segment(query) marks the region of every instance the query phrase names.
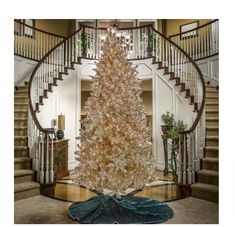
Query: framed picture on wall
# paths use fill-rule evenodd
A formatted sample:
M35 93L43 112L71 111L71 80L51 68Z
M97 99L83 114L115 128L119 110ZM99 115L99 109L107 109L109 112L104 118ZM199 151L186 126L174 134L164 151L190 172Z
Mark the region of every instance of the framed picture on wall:
M199 24L199 21L194 21L196 22L193 22L181 25L180 28L180 33L184 33L182 34L181 35L181 39L190 38L194 37L198 35L198 32L196 28L198 28ZM188 31L190 32L187 32Z

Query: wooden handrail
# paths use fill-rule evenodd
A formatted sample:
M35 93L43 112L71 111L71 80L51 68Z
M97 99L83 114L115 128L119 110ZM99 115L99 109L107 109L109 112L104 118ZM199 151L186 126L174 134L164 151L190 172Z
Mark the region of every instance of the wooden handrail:
M200 108L197 114L197 116L195 120L190 129L187 130L182 133L186 134L190 133L194 131L202 115L205 103L205 82L201 71L198 66L195 62L183 49L168 38L156 30L155 29L152 24L151 28L152 28L153 32L154 31L165 39L182 52L189 60L189 62L191 62L197 71L202 84L202 91L203 95L202 96L202 100Z
M51 132L49 131L51 130L47 130L42 127L38 120L34 111L31 99L31 92L32 82L37 71L40 66L49 55L56 49L61 45L67 41L70 38L81 30L81 28L79 29L70 35L55 46L46 54L44 56L37 64L34 69L32 73L30 78L28 90L29 104L30 111L34 121L39 131L40 131L46 134Z
M203 76L199 68L193 59L180 47L168 38L156 30L155 29L152 24L145 26L141 26L133 28L131 29L136 29L146 27L151 27L151 29L170 43L178 49L185 55L195 68L198 73L200 79L202 84L202 93L203 91L202 97L202 101L198 113L197 111L197 116L191 127L191 128L184 132L185 134L190 133L194 131L202 115L203 109L204 109L205 99L205 84ZM31 77L29 83L28 93L29 97L29 103L30 111L32 115L34 121L40 131L45 133L49 133L49 131L48 131L41 126L37 118L32 105L31 96L30 89L31 91L32 82L37 71L40 66L49 55L56 49L64 43L65 44L67 40L86 27L92 28L94 27L86 26L81 26L78 30L73 33L63 40L50 50L38 63L34 69L31 75ZM127 30L131 28L126 28Z
M151 24L139 26L134 27L130 27L120 28L118 26L117 30L133 30L143 28L147 27L145 28L153 26L153 23L151 23ZM107 28L101 27L94 28L96 27L81 24L81 27L93 29L100 30L107 30Z
M220 19L216 19L214 20L213 20L205 24L193 29L183 32L178 33L173 35L170 35L169 38L170 38L184 34L189 33L193 31L201 29L201 28L209 25L213 23L214 23Z
M81 57L80 49L78 50L79 56L75 52L75 56L70 57L70 53L78 49L71 49L76 47L75 42L85 27L81 26L79 29L69 36L58 43L43 56L35 67L31 75L29 83L28 91L30 115L32 118L33 125L32 129L35 130L35 124L37 128L35 137L38 141L38 132L40 136L39 149L38 153L42 155L37 160L40 166L37 170L37 178L42 184L44 183L53 182L54 177L53 166L53 151L50 156L49 139L49 134L54 133L50 129L42 127L37 117L35 110L39 110L38 106L42 102L40 98L46 97L47 91L51 91L51 87L54 83L54 79L62 79L61 74L68 74L67 68L73 68L73 63L78 61ZM167 49L172 48L174 52L172 53L179 53L186 62L190 64L190 68L194 70L191 75L200 80L202 88L202 102L200 96L200 106L197 112L191 127L180 135L183 139L182 150L182 158L181 157L183 172L181 172L178 183L187 184L193 183L192 179L195 169L192 164L195 160L198 161L198 157L193 155L193 153L196 149L190 150L189 162L187 159L188 146L190 148L190 144L187 143L187 139L194 135L194 131L198 124L202 116L205 103L205 83L201 71L193 59L180 47L168 38L156 30L155 31L153 24L151 25L137 27L140 28L147 27L148 36L151 32L163 41L163 45L167 43ZM31 91L35 84L38 89L38 77L45 75L50 75L53 79L53 83L50 83L51 79L45 80L43 79L43 84L48 83L47 90L43 85L39 93L37 89ZM53 65L55 63L60 64L60 67L50 71L47 66L44 69L44 64L50 64L51 57L54 57L54 54L57 54L57 50L59 50L59 59L61 55L63 57L57 62L52 61ZM158 61L162 65L158 67L166 68L165 63L168 67L167 71L172 69L170 63L168 64L168 60L165 60L163 50L163 57ZM185 64L181 60L178 65ZM36 107L34 110L33 106L36 101ZM155 59L159 57L157 53L154 58ZM59 73L55 77L54 73ZM147 58L145 54L143 58ZM201 93L196 90L200 95ZM51 85L49 89L49 83ZM38 144L37 140L35 144ZM32 93L33 99L31 96ZM192 158L196 157L197 159Z
M28 27L32 29L46 34L51 35L56 37L65 39L67 37L65 36L64 36L56 34L42 30L35 27L33 27L22 22L22 21L15 19L13 20L16 21L16 22L21 24L25 26L26 27Z

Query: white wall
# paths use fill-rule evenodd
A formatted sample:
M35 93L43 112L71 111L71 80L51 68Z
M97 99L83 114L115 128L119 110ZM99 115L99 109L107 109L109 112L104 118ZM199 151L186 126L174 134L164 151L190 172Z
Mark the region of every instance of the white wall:
M196 61L204 77L205 81L210 81L212 85L218 85L219 83L219 55L217 55L207 58Z
M167 75L162 75L162 71L154 69L155 78L153 88L156 92L156 94L152 101L157 104L155 104L153 112L155 112L155 123L154 121L155 129L154 135L156 142L156 165L157 169L162 170L164 169L164 164L165 162L164 157L163 142L161 137L162 133L161 126L162 124L161 119L161 115L168 111L174 114L176 120L183 120L185 124L191 125L193 114L192 109L193 111L193 106L189 105L189 99L184 98L185 94L178 91L174 85L175 81L169 82Z
M79 124L80 102L80 94L79 90L80 82L75 70L72 70L69 72L70 76L64 76L64 80L59 82L57 87L53 87L53 92L49 94L49 98L44 100L44 105L40 107L41 112L37 114L40 123L41 123L42 127L47 128L51 127L51 119L57 119L59 114L65 115L65 128L64 133L66 139L69 139L69 143L68 160L69 169L73 169L75 166L75 161L74 152L77 150L75 137L77 137L79 133Z
M53 87L53 92L49 94L49 98L44 100L44 104L41 108L41 112L38 114L39 120L43 127L51 127L51 120L56 119L59 113L65 114L65 138L70 139L69 144L69 169L73 169L76 165L74 152L77 150L75 137L79 135L79 131L80 123L79 125L81 97L81 79L86 80L90 80L90 75L95 75L95 72L91 69L95 67L94 61L84 60L82 65L76 65L76 70L69 70L70 76L63 76L64 80L60 82L58 87ZM188 105L188 99L183 98L180 93L175 90L175 87L170 84L166 76L163 76L161 70L156 70L156 66L152 65L149 59L144 62L134 61L134 65L138 65L139 78L143 79L152 79L153 109L152 107L153 117L153 154L156 161L156 165L157 169L162 170L164 169L164 160L163 145L161 137L161 115L167 111L169 111L175 114L176 119L181 119L189 124L192 117L192 106Z
M25 81L29 81L31 74L34 68L38 62L36 61L35 61L20 57L21 56L14 55L14 85L16 86L23 85Z

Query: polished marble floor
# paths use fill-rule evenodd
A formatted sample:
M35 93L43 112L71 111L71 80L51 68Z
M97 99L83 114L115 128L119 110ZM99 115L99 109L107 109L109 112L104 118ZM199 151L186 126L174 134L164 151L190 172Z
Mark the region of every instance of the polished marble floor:
M79 187L71 183L70 177L69 176L62 179L53 186L44 191L47 193L46 197L41 195L30 198L17 201L14 204L14 214L15 218L14 223L17 224L77 224L78 222L72 220L68 214L68 208L74 201L84 201L97 194L85 188ZM168 201L168 205L174 210L174 217L165 222L167 224L218 224L218 204L190 197L189 197L187 189L176 186L172 180L171 175L165 176L159 170L156 174L158 180L151 187L140 191L134 191L132 196L140 196L154 199L160 201Z
M160 201L170 201L184 198L189 196L189 191L186 189L178 186L173 183L171 175L165 176L159 170L156 174L157 179L149 188L142 190L133 191L130 193L134 196L139 196L143 197L150 198ZM72 182L68 176L58 181L54 186L48 187L44 194L49 197L65 201L71 202L80 201L84 201L96 195L97 193L76 185Z

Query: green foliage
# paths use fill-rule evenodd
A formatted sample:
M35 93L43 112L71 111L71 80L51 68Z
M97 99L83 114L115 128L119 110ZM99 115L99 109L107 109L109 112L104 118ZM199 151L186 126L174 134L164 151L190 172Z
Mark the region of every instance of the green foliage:
M171 128L168 132L169 136L173 138L178 138L180 134L181 133L187 128L187 124L183 124L185 123L181 120L175 121L174 116L174 115L169 112L168 110L165 114L162 114L161 119L164 125L171 127Z
M183 124L185 123L181 120L178 120L174 125L169 131L168 134L173 138L178 138L180 134L181 133L187 128L187 124Z
M166 114L162 114L161 117L161 119L164 125L172 127L174 124L175 123L174 116L172 113L171 115L169 111L167 111Z
M156 34L154 33L150 33L148 37L148 49L149 53L153 52L158 55L159 49L159 40ZM157 54L156 52L157 50Z
M86 56L88 51L89 51L89 48L93 48L93 45L95 45L92 38L89 33L83 32L82 32L80 37L77 41L78 46L81 48L81 52L82 56Z
M83 56L86 52L88 39L87 38L87 34L84 32L82 32L81 37L81 49Z

